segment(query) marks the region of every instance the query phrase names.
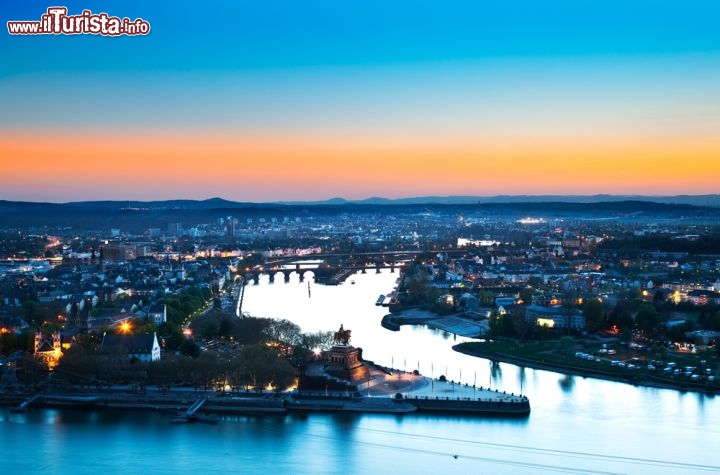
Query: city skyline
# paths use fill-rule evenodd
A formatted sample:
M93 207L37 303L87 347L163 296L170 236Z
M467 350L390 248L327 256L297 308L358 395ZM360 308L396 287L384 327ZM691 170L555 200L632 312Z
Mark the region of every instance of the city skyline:
M236 201L274 201L442 195L579 195L606 194L663 195L716 193L720 168L720 38L712 21L720 10L713 2L635 2L631 7L618 2L556 2L549 6L520 1L509 7L457 2L439 7L430 2L339 6L322 2L262 4L222 2L203 8L189 2L176 2L172 11L138 1L110 6L90 1L63 3L73 15L85 9L146 20L153 28L147 36L113 38L91 35L0 36L0 47L7 52L0 68L0 155L4 156L0 199L30 201L205 199L216 196ZM3 9L2 21L38 20L50 5L28 2Z

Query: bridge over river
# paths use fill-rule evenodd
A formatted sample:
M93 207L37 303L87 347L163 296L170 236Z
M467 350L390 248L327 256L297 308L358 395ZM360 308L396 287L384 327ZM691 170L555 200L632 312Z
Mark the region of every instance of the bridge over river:
M383 269L389 268L393 273L398 268L404 266L404 262L394 262L381 262L357 264L345 264L334 266L323 263L310 266L308 264L298 263L266 266L258 266L254 268L241 270L238 274L246 283L251 282L258 285L260 276L264 274L269 276L269 281L273 283L279 274L282 275L285 282L289 282L292 274L298 274L300 281L304 281L307 273L312 273L316 283L331 285L337 285L345 280L351 275L359 271L365 273L369 270L374 270L377 274Z
M269 275L269 283L274 283L278 275L282 275L284 282L289 282L293 273L298 274L300 282L305 281L307 273L311 273L315 283L326 285L338 285L357 272L366 273L373 270L378 274L383 269L390 269L391 273L404 266L405 262L396 261L367 263L361 264L351 263L335 266L329 265L321 261L311 264L307 262L299 262L295 259L281 264L277 262L272 265L258 266L241 270L236 274L231 292L233 303L232 307L236 316L241 317L245 286L251 282L255 285L259 285L260 275Z

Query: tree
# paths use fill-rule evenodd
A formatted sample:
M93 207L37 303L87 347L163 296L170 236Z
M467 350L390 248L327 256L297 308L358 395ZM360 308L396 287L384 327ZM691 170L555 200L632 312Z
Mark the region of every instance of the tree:
M265 318L243 318L235 321L233 336L235 340L242 344L248 344L252 345L264 342L266 341L266 330L273 320Z
M178 379L178 367L179 363L177 359L170 357L168 357L151 363L148 367L148 378L149 384L156 385L164 391L168 391Z
M88 349L80 345L74 345L63 353L56 371L61 374L71 383L85 385L94 385L100 390L104 385L109 387L116 383L127 374L128 361L127 352L120 348L106 349L101 352L94 349Z
M519 296L520 300L522 300L524 304L530 304L532 303L533 295L533 289L530 287L525 287L519 291Z
M333 343L334 336L334 332L330 331L324 332L320 331L318 332L302 334L299 346L309 351L312 351L316 349L325 350L330 349Z
M63 353L63 357L60 360L56 372L61 375L72 384L78 384L85 385L89 384L92 380L90 360L91 354L86 348L78 345L73 345Z
M618 316L616 323L620 329L624 330L632 328L635 322L631 315L627 311L621 311Z
M9 356L13 353L18 350L18 342L15 333L11 332L8 332L0 334L0 355Z
M660 322L660 318L654 306L648 303L641 303L635 318L636 323L640 329L648 335L654 331Z
M224 380L225 384L230 386L231 391L238 391L243 386L247 384L247 371L241 357L237 355L233 355L230 359L225 362L224 367Z
M22 379L25 384L31 387L36 388L42 383L46 381L48 373L46 366L29 354L24 354L22 358Z
M184 355L188 356L192 358L197 358L200 354L200 347L194 341L189 339L185 339L181 344L179 348L180 353Z
M604 310L602 302L596 299L587 299L583 304L582 310L585 321L586 329L591 332L596 332L602 328L604 321Z
M673 341L682 341L686 340L685 333L695 330L695 325L693 321L686 321L682 323L677 325L672 325L668 330L669 337Z
M716 331L720 331L720 313L715 312L713 315L708 318L707 328L710 330Z
M486 290L482 289L478 291L478 300L481 306L495 306L495 300L496 296L493 292Z
M276 391L280 391L289 387L295 381L295 374L294 369L287 359L276 358L272 367L272 377L269 383Z
M159 332L163 335L163 339L165 344L165 349L173 351L178 350L182 344L186 340L180 328L176 326L169 322L161 324Z
M661 361L665 361L667 354L668 351L666 347L661 345L654 344L652 347L652 351L660 360Z
M221 320L220 325L218 331L218 336L222 338L228 338L231 336L233 328L233 321L228 317L226 317Z
M241 356L247 369L248 383L254 387L259 391L266 385L271 375L270 360L276 358L276 355L267 348L259 345L246 346L242 351Z
M204 339L210 339L214 338L218 336L219 329L218 325L214 322L208 322L203 326L202 335Z
M513 306L512 311L510 315L505 315L504 319L508 320L508 317L511 317L512 326L516 335L517 335L520 340L524 340L525 337L530 329L528 324L525 320L525 314L524 307L518 306Z
M39 305L39 303L33 300L27 300L22 303L22 308L23 308L25 312L25 316L26 320L30 320L33 317L35 310Z
M219 362L218 355L212 352L205 352L191 362L190 365L192 373L192 383L195 388L201 387L206 390L212 387L213 382L217 381L222 374L223 369Z
M279 320L272 320L266 330L268 338L273 341L283 343L287 345L294 346L298 345L301 341L301 330L298 325L285 319Z
M430 280L427 274L423 273L419 273L405 279L405 286L407 291L408 301L409 304L415 304L425 302L427 303L429 291L431 288Z
M276 349L258 345L252 345L244 348L240 356L246 369L246 374L248 379L248 383L253 386L259 391L268 386L270 386L277 390L286 389L293 381L295 372L293 367L287 359L279 357L279 353Z
M489 319L489 327L490 331L489 332L491 337L496 338L503 334L503 324L502 317L497 309L496 309L491 312Z
M557 352L565 355L569 354L574 347L576 341L572 337L568 336L563 336L558 343L556 349Z

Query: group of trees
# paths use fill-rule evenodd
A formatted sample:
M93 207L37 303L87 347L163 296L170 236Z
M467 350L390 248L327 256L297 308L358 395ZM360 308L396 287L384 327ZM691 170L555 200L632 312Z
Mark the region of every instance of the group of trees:
M260 390L267 388L282 390L292 385L295 379L295 371L288 359L281 357L278 349L262 345L249 345L231 354L223 354L210 351L201 353L198 358L190 359L179 357L172 357L148 364L148 369L146 383L168 389L177 384L188 385L198 389L209 389L238 391L251 389Z
M34 345L34 332L28 331L18 333L10 332L0 333L0 355L8 356L18 351L25 352L30 352Z
M224 389L228 387L233 391L269 388L280 390L287 388L293 383L295 376L294 369L288 359L280 357L278 349L262 345L249 345L229 355L209 351L201 353L197 358L171 355L156 362L143 362L135 360L129 360L125 352L117 350L105 350L75 346L65 352L56 371L57 376L68 383L86 387L107 388L118 385L130 385L141 387L156 385L163 389L168 390L175 386L188 386L198 389Z
M715 233L699 236L696 240L681 239L677 239L677 236L668 234L636 236L630 235L603 240L599 245L600 250L614 251L620 255L629 256L636 256L642 254L645 250L650 249L666 252L685 252L691 255L696 254L710 254L715 253L720 246L720 234Z
M218 309L213 309L192 321L191 328L198 339L215 339L227 341L222 351L202 351L194 339L187 339L182 334L174 344L179 351L166 351L162 360L150 363L130 360L125 352L117 349L102 349L98 341L86 341L81 345L75 345L65 352L56 371L68 383L100 388L123 384L140 386L155 385L168 389L176 385L183 385L206 389L218 389L229 388L235 392L241 389L270 387L280 390L291 385L295 377L295 370L292 361L296 364L316 349L327 349L332 345L333 332L302 333L299 326L285 319L247 318L240 319Z
M0 258L3 259L19 257L35 257L44 254L47 247L48 241L47 237L43 236L25 234L17 232L0 232Z
M401 304L410 306L415 305L427 305L431 306L435 304L440 295L440 290L432 285L431 275L426 268L416 259L411 265L407 266L403 272L403 280L399 289L398 298Z
M177 293L163 296L159 299L159 303L165 304L167 308L167 323L176 326L181 325L194 313L204 308L212 297L212 293L210 289L206 287L197 287L193 286L184 289Z
M214 309L193 320L190 327L197 338L231 340L240 345L246 345L272 343L281 343L286 346L313 350L315 348L327 349L332 344L333 332L302 333L301 328L291 321L284 319L256 318L238 318L230 314L217 309Z
M182 331L183 324L189 320L192 316L206 307L212 298L212 293L208 287L188 287L175 294L165 295L158 295L158 302L166 305L167 321L159 326L157 330L160 338L164 340L166 349L173 351L181 350L186 354L194 354L199 350L192 345L188 345Z

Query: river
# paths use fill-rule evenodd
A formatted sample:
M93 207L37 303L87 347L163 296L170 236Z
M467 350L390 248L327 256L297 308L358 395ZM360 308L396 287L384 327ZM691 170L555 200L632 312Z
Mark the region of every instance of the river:
M337 287L317 285L299 281L295 274L287 284L279 277L272 285L264 275L259 284L247 286L243 310L257 317L288 318L301 326L304 331L337 330L341 324L352 331L351 344L363 348L364 358L386 365L437 377L443 373L451 380L527 395L533 408L529 418L519 419L414 415L326 415L262 417L224 417L218 425L170 425L165 414L89 411L34 410L22 415L0 410L0 446L4 452L3 473L192 473L341 473L412 474L464 472L507 474L524 473L714 473L720 471L715 451L720 433L720 398L700 394L634 386L500 364L456 353L450 346L465 339L422 327L402 327L398 333L383 329L379 322L387 310L374 305L378 295L390 292L398 275L387 271L358 274Z

